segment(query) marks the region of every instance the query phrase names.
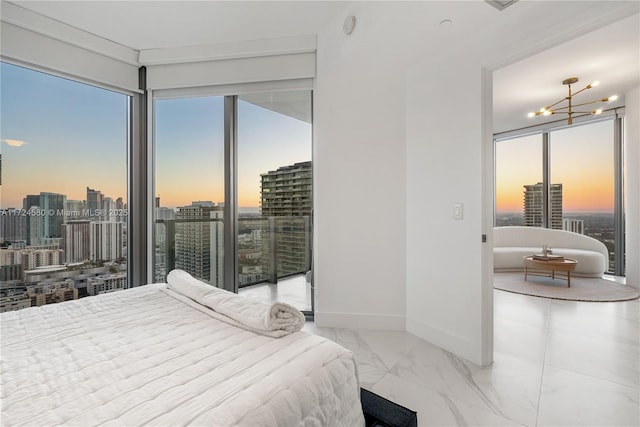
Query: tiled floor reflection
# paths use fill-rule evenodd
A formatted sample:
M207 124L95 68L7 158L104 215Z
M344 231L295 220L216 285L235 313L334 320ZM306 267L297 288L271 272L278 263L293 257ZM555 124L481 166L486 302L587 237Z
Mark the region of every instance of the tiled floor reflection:
M297 275L278 280L277 284L262 283L257 285L244 287L239 289L239 294L261 300L269 303L277 301L287 303L302 311L311 311L311 288L310 283L306 282L306 275Z
M405 332L319 328L309 321L303 330L329 338L352 350L358 359L360 380L363 387L417 411L419 426L640 426L640 300L608 303L593 303L553 300L526 296L495 290L494 295L494 363L488 367L480 367Z

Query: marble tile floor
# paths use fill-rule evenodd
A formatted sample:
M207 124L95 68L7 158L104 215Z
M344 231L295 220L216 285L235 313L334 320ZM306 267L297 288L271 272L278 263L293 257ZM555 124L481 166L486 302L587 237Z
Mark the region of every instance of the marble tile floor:
M591 303L553 300L494 290L494 363L487 367L481 367L426 342L407 332L326 328L317 327L313 322L308 322L303 330L332 339L355 353L358 363L361 386L418 412L418 426L640 426L640 300L608 303Z

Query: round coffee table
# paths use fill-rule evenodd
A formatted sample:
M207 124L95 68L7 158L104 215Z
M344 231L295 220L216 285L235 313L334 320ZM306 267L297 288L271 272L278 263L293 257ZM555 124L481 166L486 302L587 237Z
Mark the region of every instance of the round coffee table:
M545 260L535 259L533 255L523 257L525 280L526 281L528 275L535 275L549 277L555 280L555 272L566 272L566 279L569 288L570 286L571 272L575 270L577 264L576 260L565 258L561 260ZM543 274L540 272L550 272L550 274ZM534 270L534 273L531 273L527 270Z

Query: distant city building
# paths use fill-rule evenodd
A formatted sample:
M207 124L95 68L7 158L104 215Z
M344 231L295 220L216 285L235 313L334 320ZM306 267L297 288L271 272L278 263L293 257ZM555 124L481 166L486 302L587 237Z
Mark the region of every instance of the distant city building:
M90 222L90 241L89 260L115 261L123 258L124 240L124 224L121 222Z
M87 295L92 296L112 292L125 289L127 286L127 272L120 272L113 274L101 275L87 279Z
M23 272L24 270L22 264L8 264L4 265L0 262L0 282L13 282L22 280L23 276Z
M183 269L196 277L217 287L223 287L224 238L223 206L216 206L212 201L195 201L189 206L179 207L176 214L175 231L175 268ZM167 234L170 238L173 232L168 226Z
M263 216L309 216L312 208L312 161L297 163L293 165L281 167L274 171L270 171L261 175L261 211Z
M10 242L27 241L28 232L27 228L28 220L27 216L19 209L9 208L11 209L5 209L0 211L0 242Z
M65 248L66 260L67 263L73 263L85 261L90 259L91 249L91 221L87 220L72 220L63 225L63 247Z
M38 268L24 272L24 285L29 286L45 283L53 283L68 279L72 279L75 283L75 287L86 295L87 279L103 275L121 273L126 274L126 263L120 264L114 262L106 263L103 265L97 265L94 263L86 262L72 265L64 265Z
M86 187L86 200L87 208L94 214L98 209L102 209L103 205L104 197L101 191L93 189Z
M308 271L311 266L311 233L310 220L312 205L312 162L308 161L281 167L276 170L261 175L261 208L262 216L269 218L269 228L263 232L263 238L268 230L269 239L262 239L266 254L265 258L272 260L269 266L265 266L265 270L269 272L269 282L276 283L278 278Z
M27 195L23 200L23 209L28 211L31 207L35 206L39 206L40 200L40 196L38 195Z
M66 195L54 193L40 192L39 206L43 220L43 231L42 236L45 238L60 238L62 235L62 225L67 220L63 213L66 206Z
M65 214L68 220L78 219L82 219L86 205L84 201L78 200L71 200L67 199L66 203Z
M155 210L156 216L155 220L171 220L176 218L176 211L173 209L165 207L157 207Z
M27 294L25 290L4 291L0 297L0 313L19 310L26 308L31 307L31 300Z
M575 233L584 234L584 220L570 219L563 219L563 230L570 231Z
M42 192L38 195L27 195L23 200L23 210L27 211L25 239L32 245L39 245L51 242L49 239L58 239L62 237L62 224L67 221L64 213L67 206L66 199L66 195L56 193Z
M39 215L40 208L37 206L33 206L28 209L27 221L28 243L29 245L34 246L41 245L45 243L45 238L43 233L44 227L44 219L42 215Z
M168 240L167 231L172 232L175 237L175 228L176 210L166 207L155 207L155 214L155 272L154 276L157 282L166 282L168 256L169 252L173 253L174 247L168 247ZM174 242L173 235L169 241ZM156 198L156 203L159 203L159 198Z
M67 279L63 281L52 283L44 283L33 286L29 286L27 289L27 295L31 301L31 306L40 306L55 303L78 299L78 291L74 286L74 281L70 279Z
M524 185L524 226L543 227L543 211L544 207L543 200L544 199L542 183L530 185ZM562 205L563 198L562 189L562 184L551 184L549 190L550 214L549 223L551 229L562 229L563 210Z
M0 248L0 266L7 266L20 265L23 271L30 270L41 267L54 266L61 265L64 260L64 251L55 245L44 245L42 246L31 246L23 248Z

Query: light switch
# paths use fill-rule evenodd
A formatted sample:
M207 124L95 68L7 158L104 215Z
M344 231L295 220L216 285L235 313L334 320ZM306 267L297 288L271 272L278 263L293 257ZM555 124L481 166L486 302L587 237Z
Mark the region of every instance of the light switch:
M462 220L463 218L463 204L461 203L454 203L453 207L454 215L453 213L453 218L456 220Z

